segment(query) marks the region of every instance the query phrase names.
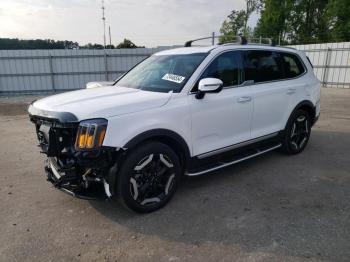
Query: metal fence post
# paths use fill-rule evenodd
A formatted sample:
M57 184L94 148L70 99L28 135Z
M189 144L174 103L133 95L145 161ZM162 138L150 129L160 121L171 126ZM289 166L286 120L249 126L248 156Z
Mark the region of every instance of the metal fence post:
M49 55L49 66L50 74L52 89L55 92L56 91L54 79L54 75L53 68L52 57L53 59L52 55Z
M327 48L325 62L323 76L322 80L323 84L323 87L325 87L327 82L328 75L329 69L330 58L332 49L331 48Z
M108 57L106 50L104 55L105 67L105 80L108 81L108 59L107 61Z

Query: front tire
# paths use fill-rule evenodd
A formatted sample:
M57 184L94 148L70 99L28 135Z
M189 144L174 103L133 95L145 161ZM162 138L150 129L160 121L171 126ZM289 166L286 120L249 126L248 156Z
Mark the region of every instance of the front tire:
M298 109L295 113L294 112L288 121L282 140L282 151L287 154L292 155L301 153L306 147L308 143L310 137L311 131L311 119L309 113L306 111Z
M134 211L141 213L147 213L152 212L161 208L168 203L174 194L178 184L182 169L180 163L179 158L173 150L167 145L157 142L148 142L133 149L126 157L123 162L118 176L117 187L119 198L125 206Z

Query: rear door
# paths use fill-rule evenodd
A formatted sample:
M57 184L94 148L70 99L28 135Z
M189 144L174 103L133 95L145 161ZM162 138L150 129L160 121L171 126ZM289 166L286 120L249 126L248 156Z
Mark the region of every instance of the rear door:
M255 83L251 86L253 95L254 105L252 120L252 125L251 136L253 139L271 134L280 131L283 127L285 115L291 104L291 96L288 83L286 81L282 81L284 78L284 71L281 57L278 52L261 50L246 50L244 53L244 64L245 80L254 82Z

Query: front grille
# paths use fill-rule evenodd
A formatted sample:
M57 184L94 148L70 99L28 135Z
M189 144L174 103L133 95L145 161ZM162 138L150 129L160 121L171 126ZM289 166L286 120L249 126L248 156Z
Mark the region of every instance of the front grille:
M48 157L54 157L69 156L73 155L74 151L74 146L77 130L78 124L73 124L71 123L67 124L63 124L54 119L45 119L38 117L32 117L31 121L35 123L38 140L43 153L47 154Z

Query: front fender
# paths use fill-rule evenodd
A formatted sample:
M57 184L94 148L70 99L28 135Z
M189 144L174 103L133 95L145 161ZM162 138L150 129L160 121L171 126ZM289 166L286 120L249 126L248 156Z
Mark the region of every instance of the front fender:
M165 106L135 113L108 118L108 127L103 145L106 146L118 148L127 148L134 144L141 139L145 139L146 137L159 136L167 136L177 141L181 141L181 145L186 145L187 150L191 156L192 153L191 148L191 117L185 98L183 100L171 103Z

